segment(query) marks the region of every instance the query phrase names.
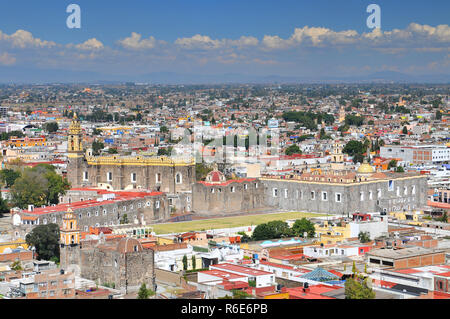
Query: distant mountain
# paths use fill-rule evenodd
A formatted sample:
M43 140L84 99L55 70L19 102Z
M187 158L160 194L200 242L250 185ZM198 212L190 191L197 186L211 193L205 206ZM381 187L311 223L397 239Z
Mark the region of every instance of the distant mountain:
M27 83L31 84L54 83L77 83L108 84L130 82L156 84L210 84L233 83L264 83L268 84L295 83L388 83L392 82L399 83L450 83L450 74L425 75L415 76L397 72L389 71L384 71L362 76L349 76L345 77L331 76L326 77L298 76L266 75L267 76L230 73L210 75L204 74L186 74L171 72L156 72L140 75L110 75L98 72L80 71L74 71L45 69L45 70L14 67L0 67L0 83Z

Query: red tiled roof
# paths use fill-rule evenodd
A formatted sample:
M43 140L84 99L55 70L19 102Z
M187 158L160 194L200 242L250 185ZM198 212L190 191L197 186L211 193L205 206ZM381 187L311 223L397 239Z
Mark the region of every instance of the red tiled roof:
M391 288L395 286L396 285L397 285L396 283L388 282L389 281L378 280L374 280L374 284L380 287L384 287Z
M302 299L335 299L335 298L322 295L323 294L327 292L342 288L343 287L336 286L314 285L316 286L311 286L305 291L304 292L302 287L288 288L286 289L290 296L291 297Z
M450 294L442 292L435 291L431 291L433 292L430 292L432 298L435 299L450 299Z
M228 290L239 289L248 288L249 286L248 282L240 281L234 281L232 282L228 281L224 281L218 284L219 285L223 286L223 289Z
M435 207L439 208L450 209L450 205L449 203L445 203L439 202L428 201L427 204L429 206Z
M418 269L408 268L410 269L405 269L395 270L395 272L396 272L404 274L410 274L419 273L423 271L417 270Z
M450 277L450 272L446 272L442 273L438 273L436 274L437 276Z
M212 182L220 182L221 180L221 176L220 172L214 171L215 172L211 172L211 178Z

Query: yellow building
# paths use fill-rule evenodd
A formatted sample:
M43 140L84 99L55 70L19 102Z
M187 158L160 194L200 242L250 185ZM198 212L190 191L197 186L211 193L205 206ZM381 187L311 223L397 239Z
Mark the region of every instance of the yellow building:
M391 217L393 217L400 221L407 221L408 224L413 225L418 225L418 226L422 225L422 223L419 219L420 215L421 217L422 212L417 211L415 212L391 212L389 213Z
M10 140L6 141L6 145L10 147L12 146L16 148L23 147L44 146L46 146L46 138L44 137L40 137L32 138L26 137L24 138L11 138Z
M315 223L315 231L319 238L319 243L328 244L333 244L341 242L345 239L350 238L350 225L348 224L342 223L342 226L332 226L328 221L324 221L323 227Z
M25 240L21 239L18 239L18 240L6 242L0 242L0 254L4 253L7 248L11 249L11 250L20 248L21 247L25 249L28 249L28 245L26 244Z
M173 244L175 239L175 236L164 237L158 236L157 237L157 244L160 245L164 245Z

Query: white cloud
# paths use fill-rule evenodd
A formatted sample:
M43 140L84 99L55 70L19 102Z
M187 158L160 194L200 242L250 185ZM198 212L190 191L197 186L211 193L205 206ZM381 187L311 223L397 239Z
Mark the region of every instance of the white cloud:
M263 45L269 49L284 49L300 45L318 47L330 45L338 45L351 44L357 42L358 38L358 33L354 30L341 31L337 32L327 28L319 27L310 27L306 26L302 28L295 28L294 32L289 39L283 39L278 36L265 35L263 39Z
M283 39L278 36L273 36L265 35L262 42L264 47L268 48L269 49L285 49L292 45L291 41Z
M15 57L11 55L6 52L4 52L4 53L0 55L0 64L3 65L9 66L15 64L16 60L16 58Z
M426 48L430 50L435 50L450 45L450 26L446 25L439 25L435 27L427 25L422 25L415 23L411 23L406 29L394 29L390 31L382 31L379 29L375 29L371 32L362 34L361 38L361 42L373 46L389 46L393 47L416 48L422 51Z
M226 42L231 45L234 46L241 47L256 46L259 44L259 40L257 38L250 36L240 36L242 37L237 40L227 40Z
M206 50L226 48L236 47L238 48L253 47L258 45L260 41L256 38L251 36L241 36L238 40L228 39L213 39L208 36L197 34L192 37L188 38L179 38L175 41L175 45L185 49L199 49Z
M135 32L132 32L131 36L127 38L118 41L118 44L125 48L135 50L151 49L156 48L157 44L161 44L165 43L164 41L160 41L156 40L153 36L148 37L150 38L140 40L142 39L142 35Z
M90 39L81 44L75 45L75 46L77 49L89 51L94 50L100 50L104 48L104 47L103 43L99 41L95 38L91 38L93 39Z
M192 37L188 38L178 38L175 42L175 44L183 48L188 49L206 49L204 50L215 49L220 48L223 44L223 42L219 40L214 40L209 37L210 36L205 36L198 34Z
M5 40L11 43L13 47L22 48L22 49L30 47L40 47L38 48L51 47L56 46L56 43L52 41L44 41L38 38L33 37L32 33L24 30L17 30L13 35L0 34L0 40Z
M314 46L329 44L347 44L354 43L357 39L358 34L355 30L351 30L336 32L332 30L327 28L317 27L310 27L306 26L302 28L296 28L293 35L291 36L291 40L296 43L304 43L302 42L310 43Z

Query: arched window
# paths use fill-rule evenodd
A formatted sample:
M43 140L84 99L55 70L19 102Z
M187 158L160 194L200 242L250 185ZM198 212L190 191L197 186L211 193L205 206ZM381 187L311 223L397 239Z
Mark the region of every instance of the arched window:
M181 173L177 173L176 176L176 184L181 184L182 182L182 175Z

